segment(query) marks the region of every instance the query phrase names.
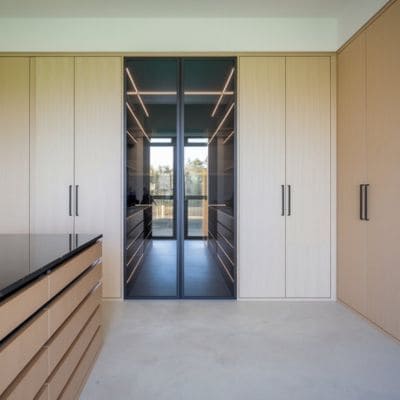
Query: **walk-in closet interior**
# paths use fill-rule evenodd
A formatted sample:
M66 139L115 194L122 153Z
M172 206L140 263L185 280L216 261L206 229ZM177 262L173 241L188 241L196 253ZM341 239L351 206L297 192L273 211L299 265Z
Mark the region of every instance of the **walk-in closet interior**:
M231 58L127 58L125 62L126 174L125 265L124 277L126 298L232 298L236 296L235 173L235 109L236 103L235 80L235 60Z

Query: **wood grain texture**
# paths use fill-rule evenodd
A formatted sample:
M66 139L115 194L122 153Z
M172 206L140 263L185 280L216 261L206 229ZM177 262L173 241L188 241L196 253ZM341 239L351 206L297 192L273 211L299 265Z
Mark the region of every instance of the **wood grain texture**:
M46 348L42 348L36 356L31 361L1 396L1 399L6 400L31 400L35 398L48 376L48 351Z
M281 215L281 185L285 185L285 57L240 57L239 115L239 233L240 297L285 297L285 217Z
M0 204L0 233L29 233L29 58L23 57L5 57L0 59L0 185L1 189Z
M368 180L370 185L368 230L367 235L367 309L368 317L388 332L400 339L400 247L398 243L400 235L400 215L399 211L400 187L400 109L399 105L400 81L400 2L396 2L369 27L366 33L367 49L367 107L366 118L367 124Z
M287 57L286 64L286 183L292 187L292 215L286 218L286 297L315 298L327 298L331 297L330 286L330 195L330 125L331 121L330 86L330 57Z
M48 339L48 313L44 310L25 326L23 326L8 340L0 347L0 364L1 368L0 381L0 394L10 385L15 378L25 367L36 354L40 351L42 347Z
M31 61L30 122L30 229L32 233L73 233L73 217L69 216L69 185L73 185L74 139L74 57L33 57Z
M365 33L361 33L355 40L350 43L338 57L338 179L338 295L339 299L366 316L367 297L366 266L367 222L360 220L360 202L359 185L367 183L366 116L366 67L365 63L366 51Z
M93 264L101 258L102 252L102 246L101 242L98 242L88 248L65 263L64 262L63 268L58 268L49 275L49 294L50 298L54 296L58 293Z
M122 126L122 61L120 57L77 57L75 67L76 78L75 87L75 165L76 183L79 187L79 215L75 220L75 228L77 233L89 233L98 232L103 234L104 297L121 297L122 279Z
M48 277L44 276L26 287L22 290L15 293L2 302L0 304L0 340L4 339L5 337L37 311L48 301Z

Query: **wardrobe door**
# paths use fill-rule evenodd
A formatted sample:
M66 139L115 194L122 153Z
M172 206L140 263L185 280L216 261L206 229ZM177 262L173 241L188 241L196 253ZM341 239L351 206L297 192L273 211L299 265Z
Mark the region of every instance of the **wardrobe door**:
M400 36L400 3L396 2L368 28L367 33L367 153L369 193L369 218L367 236L367 279L368 317L394 336L400 338L400 269L399 265L400 255L400 214L399 210L400 188L400 109L399 104L400 82L400 54L399 50Z
M73 231L73 221L70 198L71 190L73 184L74 134L74 59L70 57L33 57L31 61L30 141L30 232L35 233L65 233Z
M366 102L365 33L362 33L343 50L338 57L338 162L337 188L338 214L338 295L339 299L365 315L366 311L366 244L367 222L361 220L360 211L360 185L367 183L366 148L366 128L365 124L366 112L365 108Z
M1 190L0 203L0 233L29 233L29 227L29 58L19 57L1 57L0 62L0 186Z
M105 297L121 297L122 265L121 261L122 249L121 237L122 221L122 70L122 61L120 57L77 57L75 67L76 78L75 93L75 156L76 208L75 227L76 233L103 233L103 261L104 269L103 292Z
M285 219L282 201L282 187L285 183L285 59L281 57L241 57L240 61L239 76L239 127L239 233L240 297L254 298L259 297L285 297Z
M330 297L330 139L330 57L288 57L286 64L286 178L288 193L288 209L286 221L286 283L287 297L312 298L323 298Z

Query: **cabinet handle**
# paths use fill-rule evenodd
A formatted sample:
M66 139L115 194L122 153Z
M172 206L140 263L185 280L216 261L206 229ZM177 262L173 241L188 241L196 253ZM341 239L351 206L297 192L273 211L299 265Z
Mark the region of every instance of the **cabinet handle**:
M364 184L364 219L365 221L369 221L368 210L368 190L369 184Z
M79 191L78 193L79 187L79 185L76 185L75 188L75 215L78 216L79 216L78 205Z
M288 214L286 215L290 216L291 214L291 208L292 210L291 203L291 185L288 185Z
M285 185L281 185L281 216L284 216L285 214Z
M72 216L72 185L69 185L69 216Z
M364 184L360 184L359 187L359 199L360 205L359 203L360 213L360 217L359 215L360 220L364 220L364 193L363 195L364 189Z

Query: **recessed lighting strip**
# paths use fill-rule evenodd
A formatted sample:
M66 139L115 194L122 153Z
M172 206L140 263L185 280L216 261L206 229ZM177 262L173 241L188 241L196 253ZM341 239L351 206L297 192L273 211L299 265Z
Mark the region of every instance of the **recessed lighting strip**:
M184 94L186 95L199 96L203 95L214 96L228 95L232 95L235 93L232 91L228 91L224 92L218 91L185 91Z
M224 145L230 138L231 138L235 131L232 131L225 139L223 142Z
M211 115L213 118L220 104L228 86L233 76L234 71L234 67L233 67L227 79L221 94L215 106Z
M225 121L233 109L235 104L236 103L232 103L230 107L219 124L217 128L211 138L208 143L210 144L219 131Z
M141 105L147 117L149 117L149 114L146 108L138 90L131 74L128 68L126 68L126 72L135 91Z
M161 96L165 95L166 96L177 95L177 92L171 91L129 91L128 90L127 95L134 95L138 96L140 95L147 96Z
M138 119L136 115L132 109L129 103L127 102L126 101L126 105L129 111L135 120L136 122L143 134L147 139L150 143L150 139L149 137L145 131L142 125Z

